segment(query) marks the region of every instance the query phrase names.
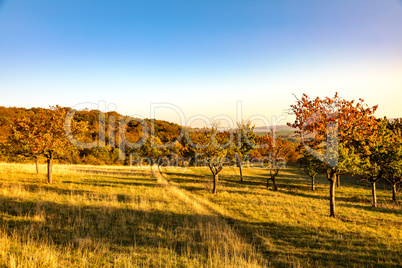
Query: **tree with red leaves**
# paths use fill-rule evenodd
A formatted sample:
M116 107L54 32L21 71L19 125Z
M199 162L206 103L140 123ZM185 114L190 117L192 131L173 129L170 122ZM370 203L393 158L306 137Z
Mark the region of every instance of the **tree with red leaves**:
M308 151L314 156L323 162L323 166L330 184L329 195L330 193L330 217L335 217L335 191L337 176L342 172L354 173L358 170L359 156L355 149L368 138L374 135L374 131L377 127L377 122L373 114L376 110L378 106L369 107L362 98L358 102L342 99L337 92L333 98L326 97L322 99L318 97L314 99L312 99L304 93L301 99L297 99L296 104L291 105L291 113L295 115L296 119L294 123L288 123L288 125L298 129L302 137L306 134L313 134L314 138L311 142L312 146L305 146ZM319 148L314 150L310 148Z
M275 191L279 190L276 184L276 177L281 169L285 167L285 159L288 153L290 152L289 149L290 142L284 139L272 132L273 133L269 133L262 137L262 142L261 146L264 146L261 150L263 156L268 157L268 168L270 173L267 179L267 188L269 188L269 182L271 179L273 186L273 190Z

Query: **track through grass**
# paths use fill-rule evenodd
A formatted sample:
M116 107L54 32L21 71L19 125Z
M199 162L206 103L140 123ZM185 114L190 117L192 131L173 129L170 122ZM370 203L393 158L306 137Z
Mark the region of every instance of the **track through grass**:
M265 181L268 171L257 168L244 169L245 182L240 182L235 170L227 167L220 175L220 184L216 195L210 193L211 181L207 168L192 168L183 173L166 167L165 172L170 183L176 185L206 203L210 204L225 217L232 227L258 249L273 266L298 267L383 267L402 266L402 208L400 204L390 201L391 195L389 187L385 185L380 186L378 192L380 207L372 208L370 204L370 188L352 177L343 176L341 188L337 188L337 209L338 217L334 219L328 217L328 187L326 179L322 176L317 179L317 192L310 191L309 180L296 167L291 166L281 172L278 181L280 190L275 192L265 188Z
M266 265L263 259L226 224L218 217L191 204L180 198L170 189L159 184L149 168L132 170L125 168L107 167L102 175L102 167L78 167L86 170L84 173L71 166L55 166L55 179L52 185L45 184L45 175L34 175L34 167L29 165L0 164L0 263L6 267L170 267L261 267ZM116 176L115 172L121 172L121 176ZM91 168L96 172L90 173Z
M266 170L257 168L244 168L245 182L240 182L235 169L225 168L220 175L220 184L216 195L211 194L211 179L207 168L163 168L163 176L149 167L143 167L55 166L54 184L46 184L45 174L36 175L34 165L0 164L0 263L6 267L218 267L396 267L402 264L402 205L390 201L390 189L384 184L379 186L378 193L380 208L370 207L370 189L353 177L342 176L342 187L337 188L337 219L328 218L327 181L322 177L317 178L317 192L310 191L309 180L293 166L281 172L278 178L279 192L265 189ZM41 166L41 173L45 172L45 166Z

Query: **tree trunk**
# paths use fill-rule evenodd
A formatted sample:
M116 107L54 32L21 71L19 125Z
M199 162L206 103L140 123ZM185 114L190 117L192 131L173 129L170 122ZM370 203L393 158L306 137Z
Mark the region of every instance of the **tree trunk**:
M315 176L311 176L311 187L312 191L315 191Z
M241 160L239 156L237 156L238 160L239 170L240 174L240 178L241 182L243 182L242 167L242 165Z
M39 174L39 161L37 156L35 157L36 169L36 173Z
M218 174L213 174L213 188L212 193L215 194L216 194L217 190L218 176Z
M271 179L273 183L273 190L276 191L278 190L276 183L275 174Z
M392 187L392 199L393 201L397 201L396 190L396 184L393 184Z
M336 173L333 174L332 173L330 179L329 177L330 187L330 217L335 217L335 197L336 179Z
M339 187L340 187L340 175L339 173L336 177L336 186Z
M277 191L278 189L278 188L276 184L276 175L278 174L279 170L275 170L273 173L271 169L270 172L270 176L271 177L267 178L267 190L269 186L269 178L273 183L273 191Z
M53 161L52 157L48 157L50 158L47 158L47 175L48 183L50 183L51 185L52 181L52 159Z
M372 207L377 207L377 203L376 190L376 182L371 182L372 190Z

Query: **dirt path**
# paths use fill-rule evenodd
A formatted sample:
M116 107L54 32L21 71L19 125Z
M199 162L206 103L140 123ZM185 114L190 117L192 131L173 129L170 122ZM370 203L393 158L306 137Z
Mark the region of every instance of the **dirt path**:
M264 264L263 267L271 266L268 261L263 256L262 252L260 252L252 241L255 240L249 230L246 232L238 232L236 222L236 220L232 218L226 210L214 204L202 197L191 193L187 191L182 189L178 186L173 184L168 181L166 174L160 172L158 168L155 165L152 170L152 174L157 180L157 182L165 187L169 193L176 197L181 201L185 203L189 206L194 208L197 213L201 214L205 214L215 216L220 225L224 226L224 229L230 230L230 233L236 237L236 240L241 241L242 245L247 245L255 254L259 256ZM248 235L248 237L244 237L244 235Z

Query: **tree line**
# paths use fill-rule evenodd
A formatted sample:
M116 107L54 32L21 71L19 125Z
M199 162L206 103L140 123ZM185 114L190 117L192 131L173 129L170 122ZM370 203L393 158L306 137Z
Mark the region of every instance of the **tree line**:
M282 160L295 162L297 158L296 144L279 137L274 137L275 133L269 133L262 137L256 136L250 122L239 123L236 129L222 131L218 129L217 125L207 128L189 128L173 123L160 120L133 118L121 115L115 112L103 113L97 110L74 111L72 120L67 124L66 118L71 114L72 108L55 106L48 109L40 108L10 108L0 107L0 121L4 122L0 127L1 138L0 143L1 153L0 160L5 161L23 162L35 160L36 163L46 161L48 182L52 183L52 166L54 161L61 163L101 165L129 165L133 155L138 156L147 161L142 164L172 165L167 159L180 159L175 164L183 166L204 164L209 167L213 175L215 185L217 185L219 171L226 165L235 165L239 167L241 181L243 181L242 166L249 163L264 162L264 166L274 170L271 178L276 188L275 179L279 169L276 164ZM274 139L279 146L268 146ZM274 151L280 147L280 152Z
M341 174L350 174L370 183L372 187L372 206L377 207L376 184L379 180L386 180L392 186L393 200L397 198L397 185L402 183L402 120L377 119L374 114L378 106L369 107L361 98L357 102L343 99L336 93L334 97L316 98L312 99L305 94L289 108L289 113L295 116L295 121L287 124L296 129L301 139L296 143L280 136L274 131L257 137L250 122L239 122L236 129L220 130L217 125L206 128L190 128L161 120L149 119L141 119L123 116L115 112L103 113L97 110L74 111L70 108L55 106L48 109L38 108L10 108L0 107L0 135L1 161L20 161L33 160L46 162L48 183L52 183L52 165L54 160L64 163L78 164L113 165L131 164L133 155L146 159L146 164L169 165L197 165L201 163L210 169L213 186L212 192L216 194L219 181L219 174L225 166L234 165L239 168L239 180L244 181L242 169L244 165L260 166L269 171L266 181L266 187L278 190L276 179L281 169L285 168L287 162L297 162L311 179L311 189L315 191L315 176L320 173L326 174L329 185L330 217L335 217L335 192ZM68 115L72 115L71 120L67 122Z

